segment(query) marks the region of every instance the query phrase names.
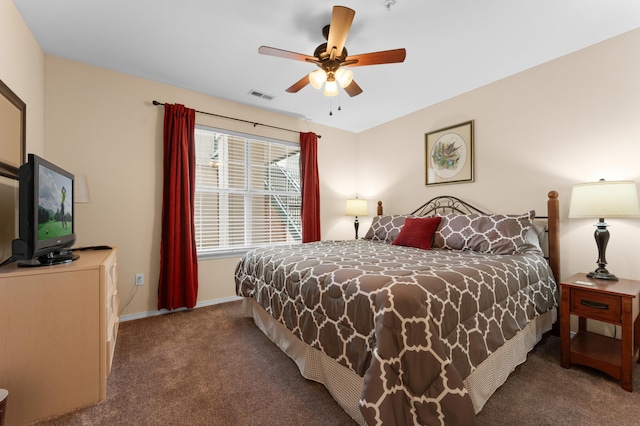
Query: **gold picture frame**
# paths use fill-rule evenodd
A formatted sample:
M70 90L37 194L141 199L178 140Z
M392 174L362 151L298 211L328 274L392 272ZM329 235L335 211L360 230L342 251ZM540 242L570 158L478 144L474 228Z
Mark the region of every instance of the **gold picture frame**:
M425 184L430 185L474 182L474 120L462 123L430 132L425 134Z

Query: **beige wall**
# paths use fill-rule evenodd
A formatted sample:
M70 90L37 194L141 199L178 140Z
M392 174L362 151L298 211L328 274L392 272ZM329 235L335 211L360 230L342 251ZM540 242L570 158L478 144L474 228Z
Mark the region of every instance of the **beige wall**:
M91 195L91 203L76 205L78 246L102 244L116 245L119 249L119 288L122 307L132 297L130 304L123 311L123 315L132 315L156 310L160 238L162 166L162 129L164 108L151 105L152 100L171 103L182 103L194 109L300 131L314 131L322 136L319 142L319 169L323 178L321 210L324 238L333 238L349 231L349 220L342 215L344 199L355 191L353 162L356 136L351 133L307 123L295 118L243 105L56 57L46 56L46 155L49 160L77 174L87 174ZM198 303L235 296L233 274L237 258L200 261ZM197 114L198 124L293 141L298 141L298 134ZM144 273L147 281L143 287L134 288L135 273ZM349 159L335 152L345 153Z
M44 139L43 135L44 121L44 54L37 43L11 0L0 0L0 78L27 106L26 125L27 151L42 154L44 150ZM0 176L0 262L11 256L11 240L16 237L17 227L16 219L17 199L17 181Z
M595 269L597 253L593 232L596 219L567 219L571 187L575 183L599 180L640 180L640 29L617 37L454 98L359 134L358 152L359 162L358 188L364 196L383 199L388 213L408 212L433 196L444 194L456 195L488 211L520 213L532 208L544 212L547 191L556 190L560 192L562 276ZM424 186L424 133L472 119L475 120L475 183ZM611 237L607 251L610 271L622 277L640 279L639 245L640 237L640 219L609 219ZM394 156L380 153L393 152Z

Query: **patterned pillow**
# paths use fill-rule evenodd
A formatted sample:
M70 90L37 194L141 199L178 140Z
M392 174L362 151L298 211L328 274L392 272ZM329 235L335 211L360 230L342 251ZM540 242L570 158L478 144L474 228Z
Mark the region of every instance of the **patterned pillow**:
M539 254L545 255L543 247L548 245L546 229L546 226L536 222L537 221L533 221L526 236L526 243L523 248L520 252L535 252Z
M409 217L414 217L411 215L384 215L382 216L376 216L373 220L370 228L364 238L365 239L369 239L373 241L381 241L387 243L391 243L396 239L399 234L401 229L405 223L405 219Z
M394 245L419 248L430 251L434 234L440 222L441 218L436 216L437 217L428 217L424 218L420 217L416 218L406 218L405 223L396 239L391 243Z
M483 253L506 254L520 253L528 246L526 238L529 228L535 215L534 210L521 215L487 215L477 214L461 215L451 214L443 215L438 229L435 234L433 247L462 250L469 250Z

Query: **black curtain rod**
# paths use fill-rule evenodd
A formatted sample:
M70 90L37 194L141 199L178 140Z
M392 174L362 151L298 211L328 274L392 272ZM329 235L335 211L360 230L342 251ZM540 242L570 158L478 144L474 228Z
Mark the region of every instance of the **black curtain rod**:
M202 111L196 110L196 113L198 113L217 117L246 123L251 124L255 127L259 125L260 126L286 131L297 133L301 133L298 131L284 128L250 121L216 114ZM153 100L153 105L160 105L164 106L166 104ZM321 138L321 135L317 135L318 138Z

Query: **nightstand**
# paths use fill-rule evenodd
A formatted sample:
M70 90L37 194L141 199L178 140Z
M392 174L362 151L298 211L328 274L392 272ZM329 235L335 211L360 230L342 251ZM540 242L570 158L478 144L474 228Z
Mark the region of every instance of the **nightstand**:
M561 346L561 366L568 369L571 364L585 365L599 370L621 381L622 389L632 392L632 378L633 366L640 348L640 321L638 305L640 298L640 281L623 279L618 281L596 280L587 278L586 274L579 273L560 282L561 296L561 315L560 324ZM586 319L592 319L620 326L622 330L621 340L586 331ZM579 316L579 326L578 331L572 338L570 330L570 315ZM588 283L592 285L579 284L580 282Z

